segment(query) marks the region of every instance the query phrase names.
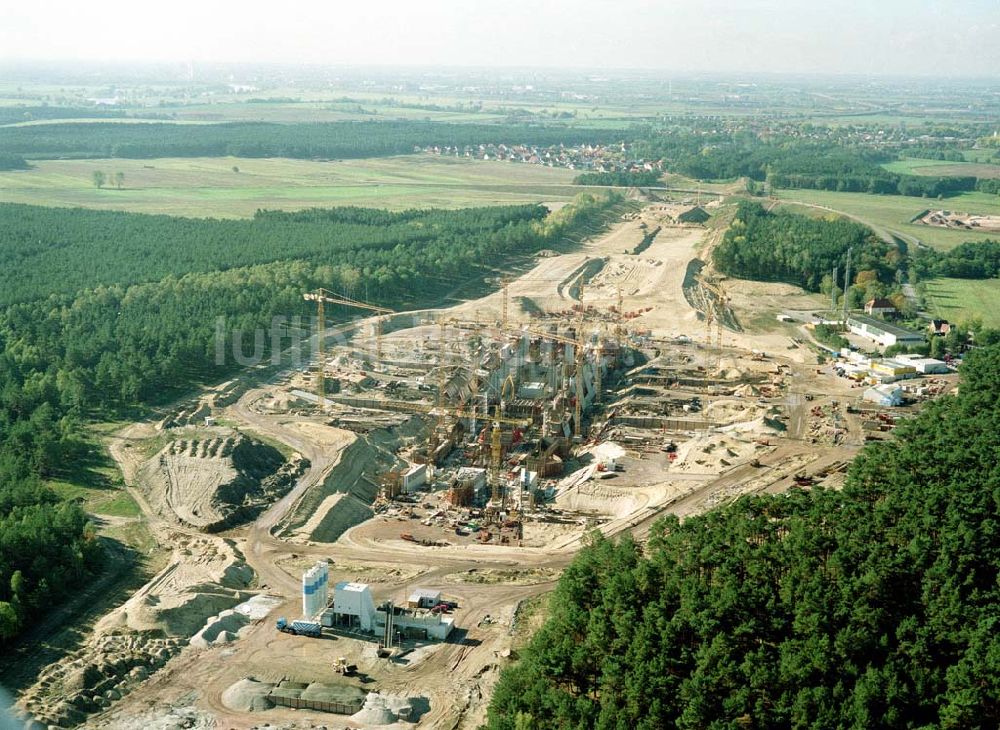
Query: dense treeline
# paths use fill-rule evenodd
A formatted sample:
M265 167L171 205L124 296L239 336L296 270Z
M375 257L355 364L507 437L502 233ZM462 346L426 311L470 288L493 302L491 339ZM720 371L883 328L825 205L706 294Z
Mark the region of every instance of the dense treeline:
M1000 276L1000 241L987 239L982 241L966 242L947 252L942 252L932 249L920 249L915 252L912 267L921 278L931 278L937 276L956 278L977 279L995 278Z
M696 179L729 179L744 177L757 182L766 182L774 188L798 188L925 197L945 197L972 190L996 192L995 181L966 176L920 176L891 173L881 165L897 158L894 154L879 150L797 140L765 141L748 132L733 134L697 134L678 132L659 136L650 135L636 144L636 153L643 159L664 160L670 170Z
M575 177L573 183L579 185L632 187L648 187L660 185L660 173L655 171L629 172L622 172L598 172L584 173Z
M316 285L368 297L395 308L428 303L443 290L482 272L481 264L550 246L571 231L593 225L617 199L583 196L551 217L543 206L532 205L394 213L366 208L263 213L248 221L221 221L11 206L18 214L9 219L3 234L18 245L0 247L14 258L2 268L4 293L9 286L18 302L0 312L0 339L7 354L26 378L42 381L63 405L115 407L151 400L170 388L225 374L236 365L230 355L222 366L215 361L216 319L224 316L227 328L251 332L269 327L272 316L307 313L301 294ZM58 235L46 237L46 227Z
M76 503L61 501L33 475L11 465L17 462L0 451L0 646L20 632L30 617L42 613L88 579L100 562L101 551L85 515Z
M894 441L868 446L852 464L844 490L794 490L786 495L745 497L728 506L681 522L674 516L658 522L645 551L626 537L616 544L598 536L568 566L550 602L550 617L514 666L503 672L490 705L488 727L492 730L580 728L655 730L661 728L994 728L1000 725L1000 531L996 500L1000 469L995 435L1000 427L1000 346L971 353L963 367L960 393L928 405L922 414L899 427Z
M720 271L732 276L767 281L781 281L801 286L811 291L817 291L836 265L842 274L846 269L847 251L852 250L852 271L869 272L872 279L883 282L891 281L904 256L902 251L883 242L867 227L842 218L818 219L786 212L767 212L758 203L740 202L734 221L713 253L714 263Z
M212 156L313 158L360 158L412 153L417 146L438 145L473 145L502 142L545 146L563 144L620 142L629 136L624 130L598 130L561 126L501 124L455 124L439 122L363 122L277 124L269 123L230 123L203 125L182 125L166 123L123 124L119 123L71 123L10 127L0 127L0 149L29 158L138 158Z
M1000 178L984 178L977 180L976 187L976 191L992 194L996 194L1000 195Z
M77 209L63 209L0 203L0 305L38 299L53 293L72 293L101 284L131 284L204 271L223 270L283 260L298 260L327 265L347 264L370 271L371 284L394 286L416 278L423 263L432 262L426 272L432 278L438 265L464 265L476 255L524 243L524 235L548 213L543 206L501 206L450 211L412 211L397 213L382 210L345 208L295 213L260 212L251 220L216 220Z
M43 612L73 589L85 582L100 563L101 550L82 510L74 503L61 501L41 483L40 478L64 474L83 453L77 429L77 410L61 408L53 383L42 374L25 369L7 350L5 338L0 334L0 646L18 633L30 617Z
M965 162L965 157L961 151L957 149L951 149L936 147L908 147L906 150L906 157L921 159L944 161Z
M27 105L23 106L0 106L0 124L8 124L44 120L99 118L122 118L126 116L125 110L92 106L82 107L73 107Z
M18 155L13 155L4 153L0 153L0 171L19 170L28 169L30 164L22 157Z

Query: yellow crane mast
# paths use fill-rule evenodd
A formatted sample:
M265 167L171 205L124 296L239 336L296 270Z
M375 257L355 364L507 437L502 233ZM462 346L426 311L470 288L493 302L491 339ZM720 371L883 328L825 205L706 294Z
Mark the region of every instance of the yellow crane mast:
M506 330L508 326L509 304L509 280L507 276L501 277L502 299L501 322L501 329Z
M394 310L364 302L321 288L312 292L308 292L303 295L305 300L317 302L317 341L318 367L317 394L320 400L321 409L326 407L325 390L325 350L324 346L325 310L324 305L327 303L357 308L373 312L377 315L375 320L376 342L376 362L381 361L382 357L382 335L383 315L392 314Z
M622 286L617 286L617 314L615 326L615 337L618 347L620 353L624 351L624 336L625 332L624 321L623 294Z
M728 307L729 298L721 284L699 277L700 284L713 296L706 294L706 308L707 344L710 348L713 344L712 335L712 324L716 327L714 343L718 358L718 363L717 367L721 367L723 339L722 334L723 325L722 320L722 315Z

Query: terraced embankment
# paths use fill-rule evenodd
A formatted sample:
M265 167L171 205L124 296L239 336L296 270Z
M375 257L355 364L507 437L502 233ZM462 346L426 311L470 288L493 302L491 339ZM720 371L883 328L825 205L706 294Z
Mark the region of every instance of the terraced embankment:
M358 438L341 452L338 459L321 482L307 491L278 529L278 536L295 541L334 542L343 532L373 515L371 505L378 493L377 475L400 465L401 461L390 451L378 444L369 436Z

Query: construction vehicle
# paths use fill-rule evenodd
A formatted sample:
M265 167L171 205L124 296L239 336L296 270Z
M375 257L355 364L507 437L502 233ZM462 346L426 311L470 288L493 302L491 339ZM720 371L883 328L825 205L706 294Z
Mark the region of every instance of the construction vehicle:
M348 664L346 657L338 657L333 663L333 669L335 673L345 676L351 676L355 674L357 670L357 665L353 664Z
M279 617L276 622L276 627L278 631L295 635L300 635L309 637L318 638L322 636L322 629L321 624L312 621L300 620L295 620L290 623L283 617Z
M305 300L317 302L317 346L318 364L317 395L319 396L321 408L325 406L325 382L324 378L325 360L324 340L323 336L325 327L325 311L324 307L326 303L351 307L370 311L376 314L375 326L376 344L376 362L380 362L382 358L382 342L383 316L395 312L391 309L374 305L320 288L313 292L309 292L303 295Z

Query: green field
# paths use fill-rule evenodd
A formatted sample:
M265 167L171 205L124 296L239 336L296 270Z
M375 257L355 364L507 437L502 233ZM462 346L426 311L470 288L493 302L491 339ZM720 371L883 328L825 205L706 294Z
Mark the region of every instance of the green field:
M975 192L962 194L942 200L890 195L872 195L861 193L845 193L811 190L782 190L777 192L778 199L787 202L799 202L814 206L819 206L850 215L867 224L902 234L905 238L916 239L925 244L943 250L948 250L966 241L1000 238L997 234L941 228L908 222L926 209L944 209L982 214L1000 215L1000 196Z
M935 315L953 322L962 323L973 317L980 317L986 327L1000 328L1000 279L977 280L944 278L927 281L929 310Z
M907 158L882 165L888 171L899 174L912 175L953 177L970 176L981 178L1000 178L1000 165L969 162L961 162Z
M460 207L495 204L568 201L582 189L571 184L575 171L524 164L417 155L399 157L322 162L285 159L191 158L75 160L36 161L32 170L0 173L0 201L68 207L81 207L205 217L250 217L258 209L291 209L353 205L399 209L418 207ZM111 185L97 190L92 177L95 170L106 172L110 181L116 172L124 173L124 186L120 190Z

